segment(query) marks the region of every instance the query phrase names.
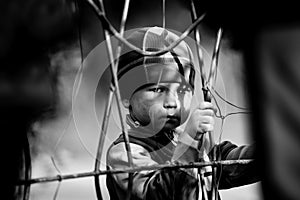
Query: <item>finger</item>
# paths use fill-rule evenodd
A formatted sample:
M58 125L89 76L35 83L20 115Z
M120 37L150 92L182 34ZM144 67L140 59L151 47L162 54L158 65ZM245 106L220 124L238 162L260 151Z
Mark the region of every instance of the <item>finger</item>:
M215 106L213 108L214 114L217 114L218 110Z
M211 103L209 102L202 102L197 109L204 110L212 110L213 115L216 115L218 113L218 109ZM210 113L209 114L210 116Z
M214 121L215 122L213 117L207 116L203 116L201 119L201 123L204 124L210 124L214 125Z
M210 102L209 102L203 101L205 102L201 102L199 105L199 108L202 109L213 109L214 107L212 103Z
M215 114L214 110L210 109L200 110L199 108L199 114L203 116L215 116Z
M198 131L202 132L206 132L213 131L213 128L214 126L210 124L202 124L201 127L199 127L200 130Z

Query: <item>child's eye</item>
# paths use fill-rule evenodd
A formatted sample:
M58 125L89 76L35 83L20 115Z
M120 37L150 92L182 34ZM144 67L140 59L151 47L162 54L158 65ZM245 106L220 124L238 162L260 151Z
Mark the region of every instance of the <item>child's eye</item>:
M191 92L191 89L188 87L180 87L182 88L178 88L177 92L181 94L189 92Z
M164 88L156 87L155 88L151 88L148 90L156 93L160 93L164 91Z

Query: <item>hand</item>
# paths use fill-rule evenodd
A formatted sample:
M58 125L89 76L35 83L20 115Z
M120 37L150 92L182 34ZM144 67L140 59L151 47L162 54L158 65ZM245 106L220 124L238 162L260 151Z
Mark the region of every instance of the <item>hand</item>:
M216 110L211 102L201 102L198 108L195 109L191 115L187 123L185 128L185 132L189 134L191 137L195 139L199 137L199 134L203 134L214 129L214 118Z

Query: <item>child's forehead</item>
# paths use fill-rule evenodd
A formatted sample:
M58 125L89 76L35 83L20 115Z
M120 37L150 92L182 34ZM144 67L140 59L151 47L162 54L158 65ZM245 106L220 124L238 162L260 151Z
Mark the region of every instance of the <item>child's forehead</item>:
M193 91L191 90L193 90L191 86L188 83L184 82L173 82L169 81L171 82L164 82L154 83L150 83L143 85L136 90L137 91L142 90L146 90L151 88L160 87L171 89L185 89Z
M175 87L191 87L185 82L174 82L170 81L172 82L162 82L149 84L148 88L149 87L158 86L170 87L168 88Z

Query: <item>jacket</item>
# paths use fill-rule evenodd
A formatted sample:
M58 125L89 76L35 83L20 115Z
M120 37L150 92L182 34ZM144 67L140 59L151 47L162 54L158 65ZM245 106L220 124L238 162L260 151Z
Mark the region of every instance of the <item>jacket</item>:
M137 172L133 174L133 183L131 199L134 200L191 200L196 199L200 196L211 194L211 167L206 167L201 169L204 179L198 183L197 173L197 169L173 169L153 170ZM138 130L129 129L129 138L132 154L134 167L156 165L174 161L174 154L178 154L184 148L187 156L194 154L202 154L202 161L206 161L210 158L210 153L201 152L181 144L176 141L176 133L166 133L162 132L147 138ZM249 164L242 165L219 166L217 169L217 180L219 189L226 189L253 183L259 180L255 161ZM217 150L217 159L225 160L250 159L254 157L254 145L242 146L239 147L228 141L226 141L214 146ZM113 169L128 168L127 154L125 149L123 137L121 135L110 147L107 153L107 169ZM128 174L124 173L121 174L107 175L107 186L111 200L122 200L126 197L128 178ZM198 187L200 185L205 183L205 187Z

